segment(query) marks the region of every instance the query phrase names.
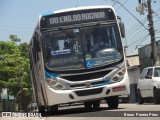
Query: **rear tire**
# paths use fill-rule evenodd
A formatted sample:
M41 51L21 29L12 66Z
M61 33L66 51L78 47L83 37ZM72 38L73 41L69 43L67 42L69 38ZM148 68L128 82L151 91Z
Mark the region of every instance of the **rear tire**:
M144 99L142 98L140 90L138 90L137 95L138 104L143 104L144 103Z
M90 110L92 106L92 102L88 101L90 102L84 102L84 105L86 109Z
M155 104L159 104L160 102L160 92L155 88L153 92L154 94L154 102Z
M117 96L111 96L113 97L109 97L105 100L107 100L107 102L109 109L117 109L119 104L119 97Z
M45 106L39 105L38 108L39 112L45 112Z
M97 101L93 101L93 107L95 108L99 108L100 106L100 100L95 100Z

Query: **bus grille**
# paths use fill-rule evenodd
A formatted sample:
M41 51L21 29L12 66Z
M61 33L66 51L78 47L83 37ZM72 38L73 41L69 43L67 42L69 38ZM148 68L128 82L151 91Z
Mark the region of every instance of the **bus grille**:
M85 88L86 87L85 84L86 83L82 83L80 84L68 85L72 88ZM101 80L102 81L98 81L94 82L94 81L91 82L91 86L98 85L98 86L103 85L104 85L104 82L106 85L105 81Z
M82 90L76 91L74 92L78 95L76 96L85 96L98 94L102 93L103 89L104 88L97 88L96 89Z
M69 81L84 81L94 79L101 78L105 76L106 75L112 71L110 70L104 70L106 71L101 71L94 73L85 73L80 75L66 76L62 76L60 77Z

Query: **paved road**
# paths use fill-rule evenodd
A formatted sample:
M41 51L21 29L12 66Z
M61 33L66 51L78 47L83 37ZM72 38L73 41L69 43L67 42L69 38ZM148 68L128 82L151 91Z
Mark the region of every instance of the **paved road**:
M147 103L142 105L134 104L119 104L119 108L117 109L108 109L108 108L107 104L101 104L100 108L99 109L91 110L90 111L85 109L83 105L74 106L64 107L60 109L58 113L54 114L43 114L45 115L41 118L36 118L32 117L28 118L3 118L3 120L24 120L109 120L138 120L136 119L143 120L160 120L160 105L155 105L151 103ZM1 120L1 117L0 119Z
M92 111L85 110L83 105L77 106L72 106L67 108L63 108L63 109L59 111L60 112L54 115L49 115L49 114L44 117L45 119L50 120L57 119L61 120L65 118L65 120L73 120L77 119L78 120L93 119L97 120L98 119L103 119L101 120L108 118L112 120L117 120L121 119L118 117L123 117L124 120L126 119L130 120L134 119L133 120L139 117L141 117L141 120L144 116L145 118L145 120L151 119L155 120L156 118L157 120L160 119L160 105L156 105L151 103L147 103L142 105L134 104L120 104L118 109L108 109L108 108L107 104L101 104L100 108L95 110L90 110Z
M104 117L108 116L104 114L113 113L123 113L124 111L128 112L137 111L141 112L144 111L152 111L157 112L155 111L160 111L160 105L156 105L151 103L147 103L142 105L134 104L119 104L119 105L118 109L109 109L107 104L101 104L100 108L91 110L86 110L83 105L75 106L66 107L60 110L59 111L58 113L53 116L67 116L65 117L72 116L79 116L90 117L95 116L93 117L103 116L101 117L106 116Z

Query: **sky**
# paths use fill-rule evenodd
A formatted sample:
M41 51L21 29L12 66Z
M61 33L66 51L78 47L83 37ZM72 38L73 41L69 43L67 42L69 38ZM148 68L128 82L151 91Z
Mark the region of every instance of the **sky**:
M117 3L115 5L115 2L111 0L0 0L0 40L3 41L9 40L9 35L12 34L18 35L16 36L21 39L21 42L27 42L29 43L38 20L39 15L48 12L63 9L82 6L109 5L113 6L117 13L122 19L125 25L126 33L126 37L127 38L123 39L128 47L127 49L127 53L128 55L137 53L136 49L137 45L142 46L150 43L150 35L149 37L147 30L132 16L134 16L143 23L147 28L148 24L147 17L147 12L146 10L145 15L141 15L136 11L136 7L138 3L138 0L119 0L120 3L124 5L124 7ZM157 15L153 15L154 17L156 33L156 40L160 40L160 9L160 0L155 0L156 2L157 3L152 2L153 11L157 11L156 12ZM127 11L130 11L132 15L131 16L129 12ZM125 7L127 10L123 9Z

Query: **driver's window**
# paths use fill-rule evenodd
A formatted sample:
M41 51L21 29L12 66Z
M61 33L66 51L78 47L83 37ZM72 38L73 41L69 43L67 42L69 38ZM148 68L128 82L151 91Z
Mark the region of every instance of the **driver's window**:
M151 68L152 69L148 69L147 76L152 77L153 69Z

